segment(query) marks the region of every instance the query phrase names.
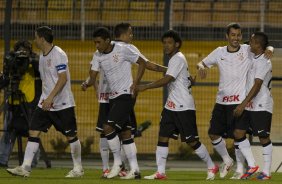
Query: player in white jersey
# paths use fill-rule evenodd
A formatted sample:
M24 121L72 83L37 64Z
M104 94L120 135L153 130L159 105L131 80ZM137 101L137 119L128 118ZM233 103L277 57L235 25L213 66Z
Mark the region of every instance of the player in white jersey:
M249 168L248 172L252 174L257 171L258 167L255 165L255 161L251 150L249 141L246 137L246 131L249 127L242 121L242 117L235 118L233 115L233 111L239 103L240 104L245 97L246 77L251 63L249 58L252 56L249 45L241 45L240 42L242 39L241 26L236 23L232 23L227 26L226 37L228 41L228 45L224 47L218 47L198 64L199 73L202 78L206 78L206 69L211 67L217 64L220 74L220 78L218 91L216 101L210 122L209 134L214 148L222 158L224 163L223 164L220 171L220 177L223 178L227 175L233 165L233 160L228 154L225 141L222 137L229 138L234 138L235 152L237 164L237 169L231 179L240 179L243 174L244 166L244 159L246 158Z
M256 32L251 36L250 43L251 50L254 54L252 59L251 66L248 72L247 79L247 95L245 99L238 105L234 111L234 116L239 117L243 112L246 107L246 112L243 116L246 124L250 123L251 128L254 136L258 136L261 144L263 146L263 150L264 166L262 171L256 178L259 180L269 180L271 177L270 169L272 160L272 144L270 138L270 133L272 116L273 108L273 101L272 96L270 91L271 87L272 69L271 61L263 56L266 49L268 42L268 38L266 34L261 32Z
M165 172L166 162L168 155L169 138L171 137L174 132L178 132L181 136L181 141L186 143L191 146L191 147L200 158L207 163L208 173L207 180L213 180L218 170L218 166L215 165L211 159L209 154L206 148L199 140L196 122L196 114L194 100L191 91L191 84L190 75L188 69L188 65L185 56L179 51L182 41L179 34L173 30L169 30L163 34L162 39L165 54L167 54L170 59L168 65L168 69L164 77L154 82L144 85L139 85L137 90L143 91L148 89L162 87L167 85L168 89L168 97L161 115L159 135L156 153L157 172L152 175L143 177L146 179L167 179Z
M74 108L75 104L70 85L70 78L68 66L68 59L66 53L60 48L53 45L53 34L51 28L44 26L37 29L35 33L35 42L38 48L43 52L40 56L39 65L40 74L42 81L42 94L37 108L32 116L27 145L25 151L23 164L13 169L7 169L7 171L13 175L17 175L27 177L30 175L31 167L31 162L39 146L39 137L42 132L47 132L52 125L65 136L70 144L71 151L74 167L65 177L80 177L84 174L81 162L81 144L77 137L77 128Z
M107 121L103 125L103 130L107 139L110 148L114 156L114 164L110 172L107 176L107 178L112 178L118 175L121 169L120 147L121 147L119 138L117 134L119 134L122 140L122 146L125 151L126 156L129 161L131 171L124 177L120 177L123 179L136 179L141 178L136 155L136 147L134 140L131 136L131 127L128 116L133 109L133 100L132 96L136 95L136 86L140 81L143 75L145 68L145 60L137 53L125 46L111 43L111 38L108 29L99 26L93 33L94 40L97 50L94 55L94 58L90 72L90 80L88 80L86 86L92 86L95 82L100 69L104 71L105 76L110 88L110 93L109 97L110 101L110 109ZM134 63L138 63L139 65L136 77L133 81L130 66Z

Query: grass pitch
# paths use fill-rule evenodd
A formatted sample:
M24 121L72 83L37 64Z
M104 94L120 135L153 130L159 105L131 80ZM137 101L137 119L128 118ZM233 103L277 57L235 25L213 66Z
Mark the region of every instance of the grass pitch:
M127 180L125 181L118 178L109 180L105 179L100 179L101 171L96 169L85 169L85 175L81 178L76 178L72 179L68 178L64 178L64 176L69 170L64 168L64 169L53 168L51 169L33 169L30 178L25 178L12 176L5 171L5 169L0 169L0 184L62 184L136 184L156 184L160 183L165 184L202 184L206 183L213 184L240 184L255 183L259 182L261 183L282 184L282 173L272 173L272 179L268 181L239 180L219 179L218 175L215 181L205 181L206 173L197 171L167 171L168 180L143 180L145 179L137 180ZM142 176L148 175L153 173L153 171L142 171Z

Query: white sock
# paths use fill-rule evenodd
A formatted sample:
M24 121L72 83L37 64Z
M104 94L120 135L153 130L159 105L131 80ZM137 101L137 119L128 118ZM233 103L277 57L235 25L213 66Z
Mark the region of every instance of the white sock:
M227 164L231 164L229 163L233 160L232 159L229 154L226 147L226 143L224 139L221 137L213 141L212 142L214 148L221 157L222 158L224 163Z
M238 142L238 145L241 152L243 154L247 161L248 165L248 166L253 167L257 166L255 164L254 156L253 156L249 140L246 138L244 141Z
M122 165L120 153L121 149L120 141L118 136L116 135L113 139L107 140L108 142L109 147L113 154L114 160L114 165L120 165L118 166Z
M168 155L168 147L157 146L156 155L156 159L158 170L159 173L161 174L165 174L166 163Z
M201 159L202 160L207 164L207 168L210 169L214 168L215 166L215 165L212 160L204 144L200 144L202 145L197 149L196 148L195 152Z
M263 148L263 152L264 166L262 171L268 176L270 176L270 172L272 161L272 153L273 147L271 142L270 144L264 147Z
M34 156L38 150L39 146L39 143L38 142L34 142L28 141L26 147L24 156L24 160L22 166L25 170L30 171L31 169L31 164L34 157Z
M109 170L109 147L108 143L107 138L100 138L100 145L99 143L100 150L100 154L102 159L103 171L107 170L108 168Z
M74 167L74 171L75 170L81 171L82 170L81 155L81 144L79 140L75 140L77 141L70 143L71 154L73 162Z
M243 154L242 153L239 148L235 148L236 164L237 165L236 172L240 173L244 173L244 166L245 158ZM236 142L234 142L235 146L237 144L238 146L238 143Z
M135 171L139 172L139 168L137 160L137 151L136 146L134 141L133 143L127 144L122 144L122 147L123 149L127 159L128 159L130 167L130 169Z

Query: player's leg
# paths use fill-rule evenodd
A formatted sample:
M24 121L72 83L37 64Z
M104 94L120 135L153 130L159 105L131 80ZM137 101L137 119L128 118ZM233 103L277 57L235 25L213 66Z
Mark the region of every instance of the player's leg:
M120 140L117 134L119 132L126 126L127 126L129 122L128 121L129 114L133 107L133 103L132 100L131 95L120 95L114 99L110 99L110 108L108 120L107 122L103 124L104 133L107 138L108 142L110 148L113 153L114 159L114 163L112 168L107 178L112 178L118 175L122 168L122 164L120 152L121 148ZM131 137L131 132L130 135Z
M175 126L173 116L173 112L166 109L163 109L161 116L162 117L160 122L159 135L156 151L156 156L157 172L151 175L143 177L146 179L167 179L166 172L165 167L166 169L166 165L169 149L168 150L169 143L169 138L172 137L175 132L177 132L177 127Z
M80 141L77 136L77 124L75 114L74 107L69 107L71 108L64 109L62 110L49 112L50 119L52 119L53 124L57 130L61 132L64 136L65 135L70 145L71 154L73 163L73 169L64 177L80 177L84 175L84 173L81 160L81 145Z
M221 166L220 173L220 178L224 178L231 169L233 165L233 160L230 156L227 150L226 145L225 139L221 136L227 133L228 129L228 121L226 117L226 107L223 105L219 104L215 104L212 114L212 117L210 121L210 127L208 131L210 139L211 139L213 147L216 151L221 157L223 161L222 168Z
M96 132L97 130L100 134L100 138L99 145L100 153L102 161L102 177L105 178L106 178L110 171L109 168L109 147L107 139L103 131L103 123L107 121L108 114L110 109L109 103L100 103L99 106L99 113L96 128Z
M256 165L255 160L255 159L252 152L251 147L250 141L247 139L246 134L249 127L250 123L249 113L246 111L245 110L241 116L242 117L237 118L235 122L234 139L234 145L238 145L238 147L244 156L248 164L248 166L247 170L243 176L242 175L241 179L247 179L257 171L259 167Z
M259 111L257 112L251 112L252 125L253 133L254 136L258 136L261 144L263 148L263 162L264 160L263 168L260 173L257 177L258 180L267 180L271 179L271 172L272 156L273 148L272 143L270 137L271 124L272 118L272 114L266 111Z
M25 150L24 159L22 165L17 167L13 169L7 169L7 173L8 172L13 175L19 175L17 176L27 177L30 175L31 169L31 164L35 154L39 148L39 140L40 142L39 136L41 132L42 131L47 132L48 128L52 125L49 123L49 119L46 113L42 109L38 108L37 108L34 113L31 122L29 133L28 141Z
M236 164L236 169L231 178L229 179L241 179L241 178L244 173L244 168L245 158L241 151L240 150L237 144L238 143L234 143L235 150Z

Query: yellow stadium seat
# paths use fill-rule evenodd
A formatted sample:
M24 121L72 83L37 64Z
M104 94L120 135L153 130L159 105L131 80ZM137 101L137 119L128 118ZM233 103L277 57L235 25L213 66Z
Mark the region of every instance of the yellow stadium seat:
M133 24L131 25L138 26L152 26L155 22L156 18L155 16L155 12L153 11L136 11L130 10L128 20Z
M214 2L214 10L216 10L217 12L217 10L225 12L226 11L238 11L239 9L239 2L231 2L228 1L224 2Z
M114 25L118 22L127 22L128 20L128 13L129 15L128 11L124 10L125 11L112 11L106 10L104 9L102 13L102 19L103 23L108 25L111 24L109 25Z
M151 10L155 9L156 4L155 1L138 2L133 2L135 1L131 2L130 3L130 9L143 10Z
M129 1L127 0L106 0L108 1L104 1L104 7L102 8L107 9L128 9L129 5Z
M47 18L47 22L50 23L64 23L62 24L68 23L72 21L73 9L72 5L72 0L56 1L58 0L49 0L48 3Z

